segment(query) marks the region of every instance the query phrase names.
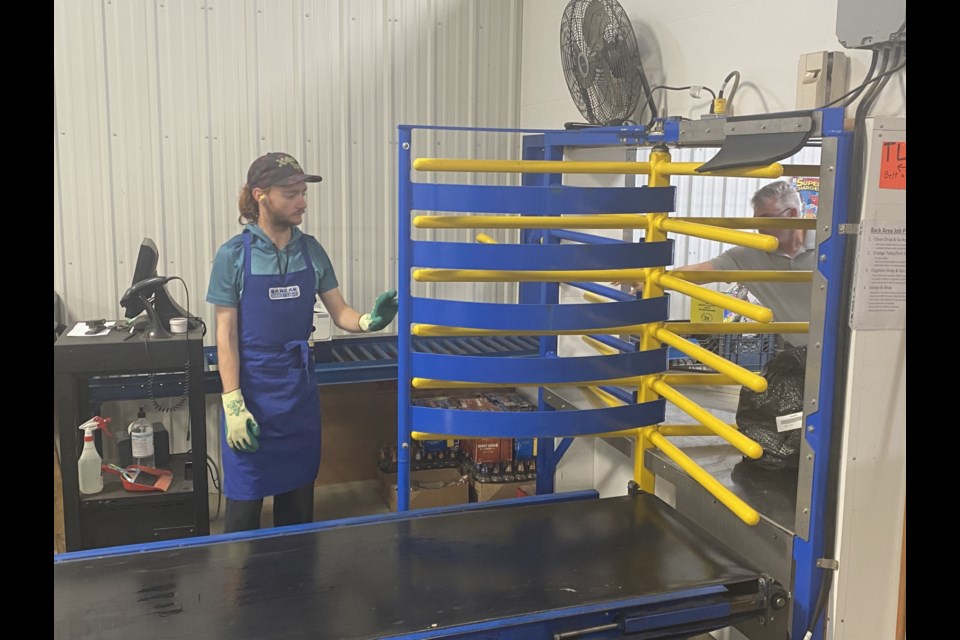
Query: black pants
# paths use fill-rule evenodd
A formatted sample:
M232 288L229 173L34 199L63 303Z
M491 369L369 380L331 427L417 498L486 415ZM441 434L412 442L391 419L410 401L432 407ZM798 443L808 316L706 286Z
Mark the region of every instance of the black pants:
M273 509L274 526L283 526L313 522L314 488L313 481L297 489L278 495L274 496ZM225 533L253 530L260 528L260 517L263 503L263 499L244 501L227 498L225 510Z

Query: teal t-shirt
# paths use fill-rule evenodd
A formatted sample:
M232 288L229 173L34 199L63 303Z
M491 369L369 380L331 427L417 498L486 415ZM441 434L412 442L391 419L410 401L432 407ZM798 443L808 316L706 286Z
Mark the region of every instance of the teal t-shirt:
M314 237L303 233L297 228L293 228L291 240L281 251L258 225L250 223L244 227L251 232L251 270L254 275L275 275L282 272L291 273L307 269L301 251L303 247L308 252L314 268L316 293L322 293L338 287L338 282L330 260L325 250ZM238 306L243 287L243 258L244 250L242 232L230 239L219 248L215 256L206 298L207 303L231 307Z

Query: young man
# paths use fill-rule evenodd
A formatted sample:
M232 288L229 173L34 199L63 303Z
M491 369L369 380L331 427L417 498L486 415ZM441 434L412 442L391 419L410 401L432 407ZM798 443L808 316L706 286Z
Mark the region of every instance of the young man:
M225 533L259 528L263 497L274 496L274 525L278 526L305 523L313 520L313 487L321 459L320 410L317 386L311 382L312 356L307 340L312 328L314 302L318 293L336 326L349 332L378 331L390 323L398 310L394 290L378 295L371 312L362 315L344 302L328 255L316 239L299 231L306 208L307 183L321 182L321 176L305 174L296 160L287 153L268 153L251 163L238 203L243 231L222 245L216 253L206 300L216 306L218 367L223 387L224 422L222 456L226 500Z

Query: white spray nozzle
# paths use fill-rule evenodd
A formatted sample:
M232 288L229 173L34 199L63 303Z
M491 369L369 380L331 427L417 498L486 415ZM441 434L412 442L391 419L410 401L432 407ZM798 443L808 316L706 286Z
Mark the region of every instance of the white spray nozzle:
M99 416L95 416L79 426L79 429L84 430L86 435L92 435L94 430L99 429L103 430L109 437L113 437L107 426L111 419L109 418L103 418Z

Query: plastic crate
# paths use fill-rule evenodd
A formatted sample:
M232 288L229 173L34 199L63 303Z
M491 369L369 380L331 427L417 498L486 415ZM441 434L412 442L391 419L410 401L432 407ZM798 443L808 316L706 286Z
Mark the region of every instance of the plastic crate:
M723 334L721 335L700 335L688 338L707 350L751 371L760 372L766 364L777 352L780 338L775 334ZM669 353L669 369L674 370L700 372L713 372L714 369L672 349Z
M730 334L720 336L718 354L722 357L749 370L759 372L776 353L778 341L778 336L774 334L750 334L742 335Z

